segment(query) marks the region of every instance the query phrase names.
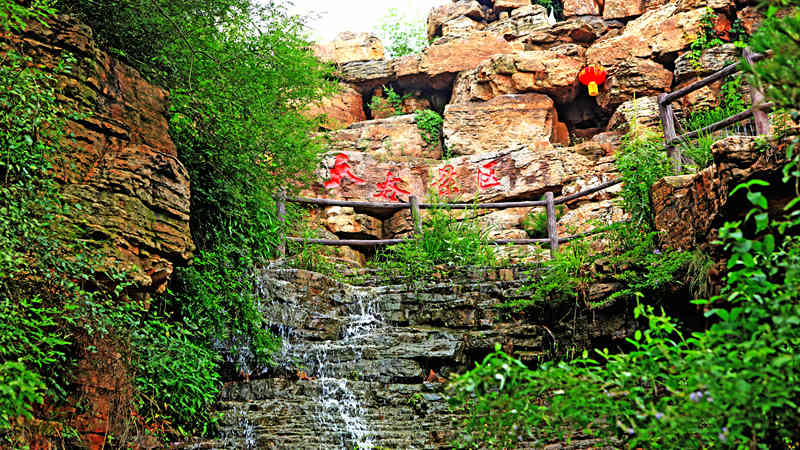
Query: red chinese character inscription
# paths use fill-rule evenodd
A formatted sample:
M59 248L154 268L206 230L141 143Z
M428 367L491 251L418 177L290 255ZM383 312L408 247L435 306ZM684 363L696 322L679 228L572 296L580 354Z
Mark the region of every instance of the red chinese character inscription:
M448 165L438 170L440 177L438 181L433 185L438 185L439 189L439 195L444 196L459 192L459 190L456 186L455 173L455 169L452 165Z
M496 172L494 168L498 163L498 161L492 161L478 168L478 181L479 187L483 190L488 189L492 187L498 186L501 184L496 176Z
M349 160L348 155L341 153L336 156L334 166L330 171L330 179L324 183L325 189L332 189L340 186L344 178L349 178L356 184L360 185L366 183L366 181L356 176L353 172L348 162Z
M397 186L398 183L402 183L404 181L398 177L394 177L391 171L387 171L386 178L383 183L378 183L377 186L382 191L377 194L373 194L375 198L382 198L388 201L398 201L397 193L398 194L410 195L410 192L404 190Z

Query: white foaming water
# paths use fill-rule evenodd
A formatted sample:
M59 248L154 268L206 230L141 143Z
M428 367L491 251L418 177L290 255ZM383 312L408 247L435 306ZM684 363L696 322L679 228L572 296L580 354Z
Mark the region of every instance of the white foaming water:
M337 443L340 448L347 450L373 448L375 444L366 417L363 399L352 389L352 383L346 378L357 370L357 364L362 358L364 349L375 336L381 322L376 294L369 288L359 288L342 285L342 303L338 310L345 309L341 314L328 315L315 311L303 311L298 298L290 299L268 296L269 292L277 293L267 285L276 280L262 279L261 294L273 299L267 310L271 312L266 315L283 340L283 347L275 359L286 369L298 369L307 371L308 376L316 378L320 390L315 411L315 420L320 433L333 433L329 440ZM307 313L319 320L341 323L339 339L313 342L303 341L299 331L295 327L303 322Z

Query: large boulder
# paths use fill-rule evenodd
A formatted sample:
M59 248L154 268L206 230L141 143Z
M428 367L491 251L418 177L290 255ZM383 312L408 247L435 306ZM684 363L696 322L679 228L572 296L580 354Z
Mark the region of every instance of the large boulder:
M445 109L444 118L444 129L445 145L453 154L460 155L476 154L500 151L520 145L555 142L563 144L568 139L565 126L558 121L558 116L552 99L542 94L501 95L486 102L473 102L448 105Z
M356 123L347 128L329 133L329 139L328 150L332 152L350 152L354 151L365 152L383 159L392 159L405 157L439 159L442 153L441 145L436 141L432 146L426 142L418 126L414 115L401 115L387 118Z
M443 38L425 50L420 61L420 71L431 77L447 73L453 74L476 67L480 62L496 54L511 53L512 49L509 43L500 35L486 31L479 31L464 37L456 37L452 39Z
M564 0L563 5L563 14L568 17L572 16L589 15L600 15L602 8L602 0Z
M540 5L532 5L515 9L507 18L491 23L486 30L502 35L509 40L513 40L527 35L534 32L548 30L551 26L548 20L548 14L546 9Z
M443 35L443 25L451 21L463 18L467 18L479 22L487 19L488 10L477 1L473 0L461 0L446 4L432 9L427 20L427 28L428 40L431 41L438 37Z
M578 74L584 65L583 58L564 55L551 50L531 51L505 55L497 55L481 63L474 71L462 72L457 79L454 89L453 104L476 100L488 100L502 94L536 92L550 95L559 103L568 103L576 98L579 86Z
M383 60L385 56L384 48L379 38L368 33L362 33L342 32L334 40L328 43L320 44L314 46L314 53L320 60L336 64L343 64L360 61L366 61Z
M598 103L608 110L612 110L620 104L637 96L646 96L669 90L673 77L672 72L653 60L664 58L687 48L700 33L702 18L705 10L701 9L679 12L675 4L668 4L660 8L648 12L629 23L620 35L600 40L591 46L586 52L587 62L602 65L609 72L606 87L598 98Z
M367 119L363 106L363 98L361 94L350 85L341 84L339 90L330 96L312 104L303 114L307 117L316 118L321 116L325 117L321 124L322 127L329 130L334 130L346 127L354 123L364 121Z
M728 65L737 62L742 51L733 44L729 43L720 46L716 46L702 51L699 57L695 58L691 52L687 52L677 58L675 62L675 69L674 74L676 83L682 83L694 78L698 78L710 75L722 69Z
M620 0L605 0L603 11L603 19L620 19L638 16L650 10L655 9L669 2L666 0L646 0L642 1Z

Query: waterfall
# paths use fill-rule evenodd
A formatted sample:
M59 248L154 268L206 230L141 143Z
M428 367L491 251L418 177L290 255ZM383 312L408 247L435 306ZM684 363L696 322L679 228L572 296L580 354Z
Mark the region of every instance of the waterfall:
M258 283L262 299L271 299L264 309L264 315L283 340L283 346L276 358L284 370L298 373L303 372L317 388L316 403L314 410L317 431L329 444L335 442L338 448L349 450L354 448L367 449L375 446L361 395L354 388L352 379L358 376L357 367L363 356L364 348L372 343L381 323L376 293L370 288L360 288L342 284L337 307L333 311L303 310L299 295L287 297L286 291L281 289L277 280L265 277ZM309 338L307 330L300 330L294 326L310 319L323 323L333 323L338 325L339 332L330 339L314 341Z

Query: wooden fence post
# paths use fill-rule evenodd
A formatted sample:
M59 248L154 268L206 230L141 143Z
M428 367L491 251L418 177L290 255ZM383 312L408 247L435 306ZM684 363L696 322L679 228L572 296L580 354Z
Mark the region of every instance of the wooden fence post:
M660 116L663 127L667 153L673 162L673 171L675 175L680 174L682 167L682 161L681 148L672 144L672 142L677 136L675 128L675 117L671 103L665 103L666 93L662 93L658 97Z
M550 241L551 257L555 257L558 250L559 245L558 228L554 200L554 194L548 191L545 195L546 204L547 222L548 236Z
M278 193L276 201L277 211L277 217L279 222L280 232L278 251L281 258L286 258L286 238L285 234L286 216L286 195L285 191L281 190Z
M423 231L422 228L421 217L419 203L418 198L413 195L409 197L410 208L413 224L414 235L421 235Z
M771 126L768 113L762 109L757 108L765 103L765 96L758 86L751 84L751 101L753 109L753 117L757 134L769 136L771 133ZM753 64L755 55L749 47L746 47L743 51L744 58L749 65Z

